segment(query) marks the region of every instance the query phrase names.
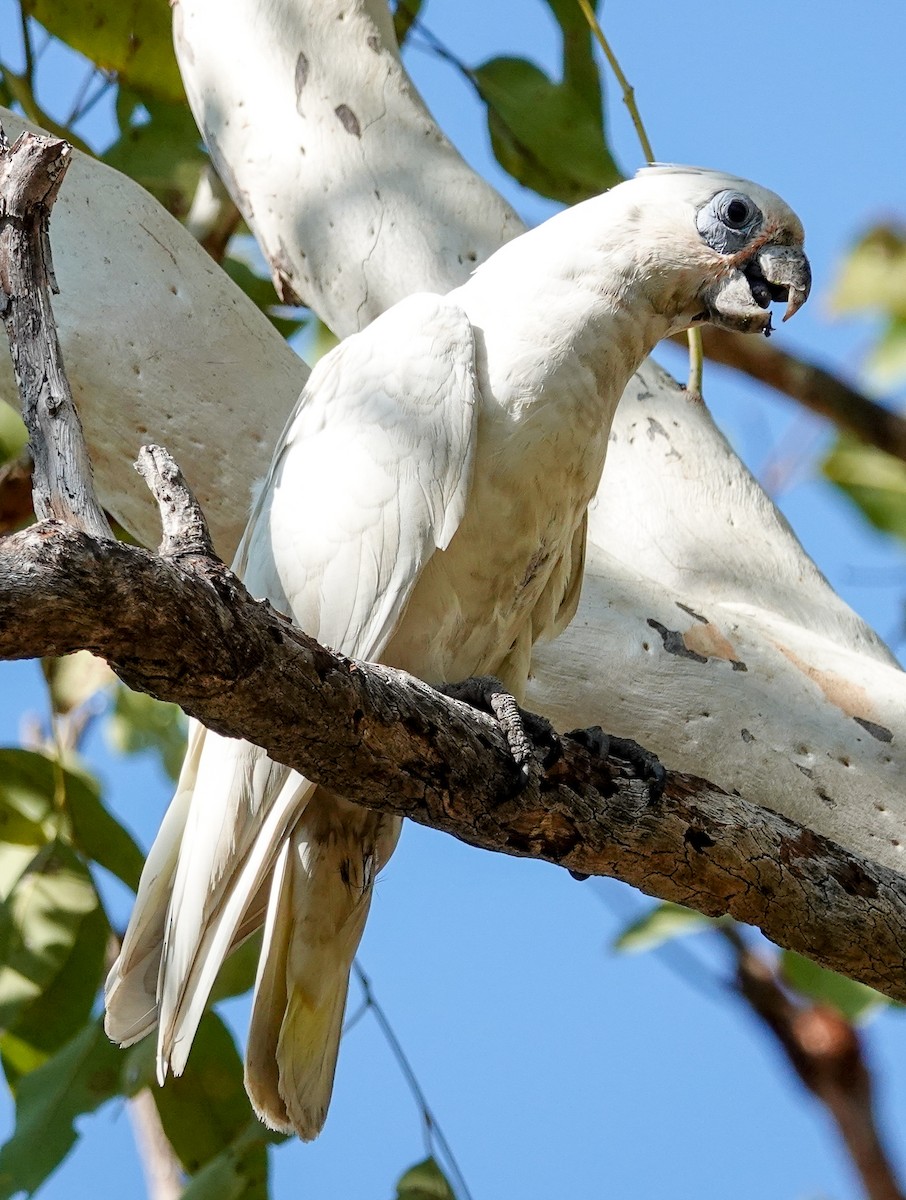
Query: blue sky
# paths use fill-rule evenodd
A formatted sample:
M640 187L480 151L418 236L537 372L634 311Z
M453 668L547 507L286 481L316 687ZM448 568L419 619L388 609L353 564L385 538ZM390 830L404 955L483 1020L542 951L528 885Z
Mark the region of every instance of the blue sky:
M699 938L685 945L703 961L701 990L674 973L669 956L616 957L608 949L616 933L647 901L612 880L578 884L557 868L481 853L411 825L380 882L360 956L456 1152L475 1200L559 1200L561 1196L642 1197L669 1195L680 1200L853 1197L860 1193L823 1114L799 1089L779 1053L722 983L729 971L719 951ZM603 11L605 27L633 85L658 157L730 170L774 188L795 207L805 222L816 283L813 302L776 339L849 375L856 375L871 326L830 321L825 297L841 253L867 222L904 209L902 48L906 43L906 11L898 5L766 1L746 8L609 0ZM814 476L813 458L799 455L826 438L819 424L786 401L711 367L705 393L724 430L756 475L779 454L796 458L793 483L777 498L809 552L848 601L891 641L898 632L906 573L901 552L870 531L841 498ZM274 1154L274 1195L340 1200L390 1197L394 1179L423 1153L418 1112L380 1034L367 1016L343 1044L331 1117L318 1143L283 1147ZM555 30L543 0L427 0L422 17L434 33L470 64L499 53L522 54L555 68ZM140 1195L141 1183L125 1111L113 1104L83 1124L87 1136L43 1194L50 1200ZM553 210L504 177L489 154L482 112L456 71L415 49L407 61L433 112L464 154L533 223ZM878 1080L880 1116L897 1162L906 1177L906 1021L889 1013L871 1024L865 1035ZM169 791L151 762L117 762L95 738L91 749L121 812L146 843L152 836ZM26 665L7 665L0 675L0 738L16 739L19 708L44 704L35 671ZM625 110L609 87L611 138L625 170L642 161ZM0 0L0 43L17 37L12 0ZM50 71L62 95L71 95L74 66L61 60ZM683 374L686 366L673 351L661 351L662 362ZM227 1016L241 1031L245 1011L235 1003ZM12 1112L3 1098L0 1123L8 1129Z

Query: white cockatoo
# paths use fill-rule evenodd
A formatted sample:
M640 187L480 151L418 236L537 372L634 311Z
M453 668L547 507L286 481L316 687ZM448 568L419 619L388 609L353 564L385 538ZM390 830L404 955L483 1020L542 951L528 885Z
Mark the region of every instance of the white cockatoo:
M811 279L799 219L777 195L743 180L699 168L655 167L519 237L495 253L466 284L447 294L410 296L320 361L288 422L258 496L234 566L254 595L267 599L308 633L350 656L394 665L437 685L492 673L522 699L534 641L558 633L575 612L582 574L587 509L601 477L612 417L626 383L659 339L708 320L735 330L769 333L771 300L786 300L788 317L806 300ZM332 1086L349 974L368 911L375 877L395 848L400 821L360 808L277 763L251 743L219 737L194 721L177 791L147 862L122 949L108 979L106 1029L113 1040L127 1046L158 1026L158 1076L182 1071L219 967L233 946L265 923L246 1058L246 1084L255 1110L268 1125L313 1139L323 1126Z

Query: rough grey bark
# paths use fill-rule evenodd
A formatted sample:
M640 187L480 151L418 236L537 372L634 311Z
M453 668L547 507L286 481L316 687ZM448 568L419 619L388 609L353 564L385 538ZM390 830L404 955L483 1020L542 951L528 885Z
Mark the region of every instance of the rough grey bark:
M64 366L51 310L50 292L58 290L52 271L48 231L50 213L69 163L72 148L64 141L23 133L11 148L0 130L0 309L8 334L34 466L32 487L35 514L40 518L58 517L99 537L112 536L105 517L93 494L90 464Z

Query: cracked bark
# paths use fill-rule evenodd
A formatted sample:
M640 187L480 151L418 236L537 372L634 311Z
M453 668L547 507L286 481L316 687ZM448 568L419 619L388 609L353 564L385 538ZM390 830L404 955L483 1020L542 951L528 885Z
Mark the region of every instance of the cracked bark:
M771 940L906 1001L906 880L899 874L844 850L802 826L689 775L671 774L658 800L619 757L595 758L568 736L562 740L562 755L525 786L496 723L392 668L356 662L323 648L267 605L251 598L233 574L212 556L182 549L163 555L96 538L56 521L47 521L0 541L0 658L18 658L88 649L106 658L128 685L178 704L222 735L249 738L279 760L366 807L396 813L489 850L548 860L580 873L616 876L651 895L760 926Z

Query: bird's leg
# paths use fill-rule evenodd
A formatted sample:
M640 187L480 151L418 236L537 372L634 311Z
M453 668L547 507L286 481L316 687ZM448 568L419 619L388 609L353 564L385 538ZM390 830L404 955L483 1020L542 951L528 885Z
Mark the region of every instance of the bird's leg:
M521 709L513 696L495 676L479 676L454 684L444 684L438 690L449 697L493 714L501 728L514 759L526 778L547 768L560 756L559 739L551 724L544 718Z

